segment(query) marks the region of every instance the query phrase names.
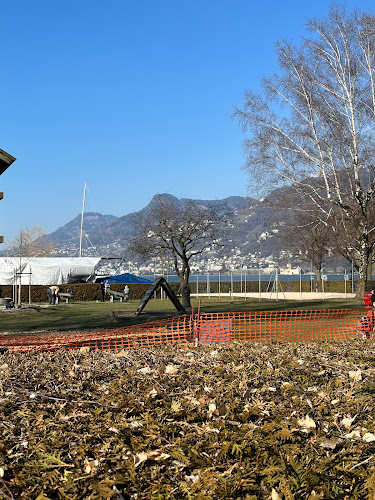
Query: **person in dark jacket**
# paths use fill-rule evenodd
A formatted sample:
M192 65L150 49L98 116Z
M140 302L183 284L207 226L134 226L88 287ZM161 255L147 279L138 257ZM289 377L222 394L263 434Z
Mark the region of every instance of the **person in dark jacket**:
M100 297L100 301L103 302L104 302L105 292L105 287L104 282L101 282L100 285L99 291Z

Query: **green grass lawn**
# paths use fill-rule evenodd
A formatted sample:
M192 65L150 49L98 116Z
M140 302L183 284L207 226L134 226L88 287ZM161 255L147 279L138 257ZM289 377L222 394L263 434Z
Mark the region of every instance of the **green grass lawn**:
M0 333L11 332L26 332L80 330L87 330L107 328L114 328L164 318L176 312L170 300L161 300L150 300L140 317L133 316L115 319L108 316L109 311L134 313L138 307L139 301L131 301L127 303L111 302L100 303L92 302L63 303L38 310L28 308L17 310L0 311ZM242 299L235 299L201 298L201 312L231 312L266 311L308 309L312 310L316 309L362 307L362 301L355 299L338 299L305 301L267 300L250 299L246 301ZM193 298L192 305L195 313L198 308L198 300Z

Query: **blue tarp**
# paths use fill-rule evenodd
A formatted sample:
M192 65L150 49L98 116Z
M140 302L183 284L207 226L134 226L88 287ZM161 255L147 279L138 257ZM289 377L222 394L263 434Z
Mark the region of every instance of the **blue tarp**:
M108 281L108 283L135 284L140 283L146 283L150 284L153 282L150 280L128 273L118 275L105 277L103 278L99 278L95 281L98 283L105 281Z

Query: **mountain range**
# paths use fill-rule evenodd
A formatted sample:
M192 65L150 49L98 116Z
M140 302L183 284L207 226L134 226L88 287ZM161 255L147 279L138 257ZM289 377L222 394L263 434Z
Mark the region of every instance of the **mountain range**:
M264 257L279 252L279 239L274 225L278 215L272 207L267 197L261 201L248 197L233 196L220 200L191 200L200 205L226 205L234 217L229 225L228 244L227 251L245 256L251 254L260 253ZM90 212L84 214L82 249L82 255L96 254L105 257L120 257L129 258L126 254L126 247L129 240L134 234L134 220L136 215L140 213L145 214L152 210L158 199L163 198L178 205L186 204L189 200L184 198L179 199L169 194L159 194L154 196L148 205L138 212L127 214L119 217ZM76 255L79 247L81 219L81 214L45 237L55 245L58 255Z

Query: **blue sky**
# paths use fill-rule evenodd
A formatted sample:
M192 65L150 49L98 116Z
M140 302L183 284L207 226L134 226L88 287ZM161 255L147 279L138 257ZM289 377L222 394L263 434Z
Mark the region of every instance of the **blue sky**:
M298 0L188 0L139 0L130 2L126 0L65 0L43 1L16 0L1 3L2 23L0 53L1 74L0 87L1 103L0 148L17 157L17 161L0 177L0 190L5 192L0 205L0 234L11 240L22 228L39 225L51 232L81 213L84 182L88 185L86 210L119 216L142 209L156 193L167 192L178 197L218 199L233 195L249 195L246 174L241 170L244 160L242 149L243 134L230 116L234 106L241 106L244 90L257 88L261 76L277 70L273 43L283 37L297 39L305 33L305 20L311 17L326 17L329 1L302 2ZM346 1L348 8L372 9L373 0Z

